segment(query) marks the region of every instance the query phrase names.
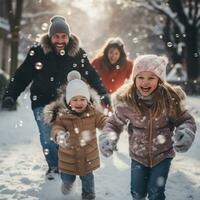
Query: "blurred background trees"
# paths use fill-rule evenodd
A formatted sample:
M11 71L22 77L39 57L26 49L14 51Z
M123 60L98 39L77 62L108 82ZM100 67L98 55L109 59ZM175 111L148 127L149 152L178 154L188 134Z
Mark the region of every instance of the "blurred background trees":
M22 10L23 4L23 0L18 0L14 1L10 0L7 0L5 3L6 11L8 19L8 21L10 29L10 36L11 34L10 42L11 50L10 54L12 59L11 58L10 71L10 75L12 76L16 70L17 69L18 61L18 56L17 58L18 53L19 39L19 34L21 22Z
M87 52L90 59L94 56L108 38L118 36L123 39L130 58L135 59L137 55L148 53L166 54L170 59L170 64L167 70L169 72L178 63L187 74L188 80L181 83L184 87L195 88L194 92L199 92L200 72L200 44L199 40L200 34L200 0L76 0L72 1L68 0L29 0L25 1L21 0L0 0L0 47L1 51L0 58L0 69L11 76L22 61L23 61L30 46L39 41L41 35L48 31L49 20L54 14L64 15L69 23L72 32L77 35L81 39L83 47ZM179 81L177 76L177 82Z
M197 81L199 85L200 71L200 18L200 1L198 0L148 0L142 1L133 0L130 2L136 3L139 7L156 12L162 15L164 25L162 31L162 38L173 64L180 63L186 70L189 83L192 87L196 87Z

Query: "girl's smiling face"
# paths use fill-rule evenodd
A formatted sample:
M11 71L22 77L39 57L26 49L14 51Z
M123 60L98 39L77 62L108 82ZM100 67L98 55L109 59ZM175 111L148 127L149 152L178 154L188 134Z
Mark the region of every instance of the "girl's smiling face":
M141 72L136 76L135 81L136 87L139 91L142 96L149 96L151 93L155 91L158 85L159 79L154 73L147 71L143 71Z

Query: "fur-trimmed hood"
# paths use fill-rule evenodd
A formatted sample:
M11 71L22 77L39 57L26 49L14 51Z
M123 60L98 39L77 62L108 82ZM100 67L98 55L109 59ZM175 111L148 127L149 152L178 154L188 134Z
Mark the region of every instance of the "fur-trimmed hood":
M131 87L132 83L129 82L123 85L115 92L111 95L111 101L112 107L115 111L115 109L118 104L123 104L127 102L125 101L123 95L124 97L124 95Z
M76 54L79 52L80 46L80 41L78 37L76 35L72 34L71 34L69 38L68 49L68 55L73 57L77 55ZM40 41L43 50L45 54L47 54L53 51L50 39L47 33L46 35L44 35L41 39L41 43Z
M56 100L45 106L43 111L44 115L44 119L45 123L50 124L54 123L53 122L59 114L66 112L71 112L67 106L65 99L65 91L66 85L62 86L58 89L58 97ZM103 109L100 102L100 97L94 89L90 88L89 89L91 97L91 103L92 107L93 107L98 110L98 111L103 112Z

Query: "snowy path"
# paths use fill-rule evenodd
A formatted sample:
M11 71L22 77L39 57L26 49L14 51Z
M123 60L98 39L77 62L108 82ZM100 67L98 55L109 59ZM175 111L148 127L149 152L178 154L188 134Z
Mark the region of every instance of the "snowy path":
M77 178L73 193L68 197L63 196L60 192L60 181L59 177L54 181L46 181L44 175L46 167L39 142L39 137L37 128L30 107L29 97L25 94L22 94L19 100L20 105L17 111L0 111L0 196L0 200L56 200L60 199L61 200L80 200L80 192L81 188L79 179ZM166 189L167 200L200 200L200 155L199 151L200 147L200 97L191 97L189 100L189 106L195 116L198 123L198 133L195 141L190 151L184 154L178 154L176 158L173 161ZM95 172L96 192L97 197L96 200L132 200L129 193L130 171L130 160L128 154L127 134L122 134L119 145L119 151L110 158L101 157L102 166Z

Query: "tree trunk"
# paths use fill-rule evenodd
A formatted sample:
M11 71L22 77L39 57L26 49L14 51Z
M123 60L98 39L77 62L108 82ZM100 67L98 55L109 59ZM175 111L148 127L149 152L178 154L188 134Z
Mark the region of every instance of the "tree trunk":
M19 32L18 30L14 30L11 34L12 34L11 43L11 61L10 76L11 77L13 76L17 68L18 64L18 52L19 36Z
M7 0L6 2L6 6L8 14L8 18L10 26L11 36L11 59L10 72L10 76L11 78L14 74L17 68L18 62L18 52L19 38L20 24L22 12L23 0L16 0L16 5L14 10L13 7L13 1L15 0Z
M194 80L198 78L200 74L199 66L200 62L199 63L198 45L198 31L196 27L188 26L186 28L186 37L185 41L186 45L186 63L188 78L188 80Z
M3 39L2 43L3 41L2 52L2 62L1 64L3 72L4 70L7 74L8 72L8 68L9 70L8 65L8 59L9 55L8 52L9 54L8 50L9 52L8 44L9 46L8 40L6 34L3 35Z
M170 18L168 17L167 16L165 27L164 25L163 31L164 35L163 39L164 43L165 41L166 49L168 52L172 61L172 63L176 64L177 63L183 63L183 55L179 55L177 49L178 48L177 46L179 42L180 39L178 38L176 38L176 33L179 33L179 31L177 27L172 23ZM168 42L171 42L172 44L172 46L168 46Z

